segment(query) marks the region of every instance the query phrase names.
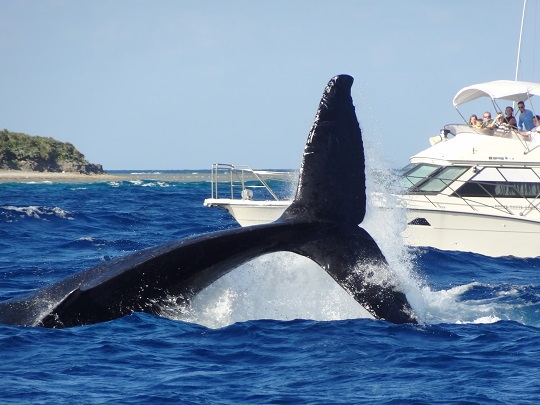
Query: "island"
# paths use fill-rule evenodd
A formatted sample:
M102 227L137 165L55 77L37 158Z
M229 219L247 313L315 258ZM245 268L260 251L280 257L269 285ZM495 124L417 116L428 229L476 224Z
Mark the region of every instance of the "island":
M47 172L70 172L82 174L104 174L103 165L90 163L86 160L84 155L75 148L71 143L58 141L51 137L33 136L22 133L9 132L6 128L0 132L0 169L5 170L13 170Z
M13 132L3 129L0 133L0 181L12 181L38 179L47 180L51 179L68 181L75 179L93 181L103 180L107 177L117 177L106 174L101 164L88 163L83 154L76 149L74 145L68 142L61 142L51 137L35 136L22 133Z

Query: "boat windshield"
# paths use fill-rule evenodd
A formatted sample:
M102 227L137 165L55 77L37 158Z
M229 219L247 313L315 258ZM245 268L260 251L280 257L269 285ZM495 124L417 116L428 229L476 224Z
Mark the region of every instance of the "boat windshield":
M416 187L414 191L419 192L440 192L457 179L470 168L468 167L450 166L443 169L436 173L430 178Z
M436 193L440 192L466 172L471 167L465 166L443 166L428 164L410 164L403 169L400 181L402 186L410 193Z
M412 189L419 183L430 176L434 172L442 166L423 164L410 164L402 169L402 176L400 181L402 186L406 189Z

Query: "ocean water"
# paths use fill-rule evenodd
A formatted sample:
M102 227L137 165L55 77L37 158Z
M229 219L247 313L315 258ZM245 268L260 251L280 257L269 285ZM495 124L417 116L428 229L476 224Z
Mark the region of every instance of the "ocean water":
M162 316L136 314L105 323L58 330L0 325L0 403L60 404L64 403L287 404L373 403L392 404L479 404L537 403L540 399L540 259L490 258L470 253L445 252L432 249L405 249L399 236L402 225L399 211L381 216L371 210L365 225L379 243L392 266L392 275L403 287L422 323L418 325L396 325L367 317L365 311L310 260L285 252L261 257L228 274L199 295L189 308L163 308ZM139 173L118 182L88 183L0 183L0 301L24 293L106 260L151 246L193 235L237 226L226 212L204 207L201 202L211 194L208 173Z

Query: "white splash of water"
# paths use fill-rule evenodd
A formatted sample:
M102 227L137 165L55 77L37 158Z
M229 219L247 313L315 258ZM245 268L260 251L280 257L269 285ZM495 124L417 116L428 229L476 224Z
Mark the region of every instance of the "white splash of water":
M362 307L322 269L310 259L288 252L279 252L265 255L246 263L218 280L194 297L189 308L165 308L162 315L215 328L221 327L237 322L259 319L291 320L296 319L333 320L373 317Z
M502 304L495 299L467 300L462 300L463 294L480 285L480 283L475 282L468 284L454 287L446 290L434 291L425 286L422 290L425 303L422 316L426 323L432 324L445 323L467 324L486 323L493 323L502 319L501 314L508 312L512 313L512 308L504 308L505 304Z
M380 154L381 147L375 143L373 139L379 139L376 135L364 137L364 141L366 172L366 193L367 199L366 216L361 226L368 231L379 246L389 264L390 270L398 288L406 294L408 300L416 315L424 322L422 315L427 304L424 290L423 281L419 279L414 269L414 256L405 244L402 235L407 223L406 208L397 195L400 187L397 176L390 167L390 163Z
M390 270L395 278L397 286L405 293L410 304L420 322L428 324L449 323L491 323L501 319L496 315L497 305L492 302L462 301L461 296L471 289L475 284L459 286L446 290L435 291L428 285L426 281L419 278L415 270L415 257L413 251L406 246L401 234L405 230L407 221L406 214L406 208L397 196L400 186L387 161L379 153L380 148L369 141L378 138L372 135L365 140L366 168L367 208L366 217L362 225L376 241L384 254L390 266Z

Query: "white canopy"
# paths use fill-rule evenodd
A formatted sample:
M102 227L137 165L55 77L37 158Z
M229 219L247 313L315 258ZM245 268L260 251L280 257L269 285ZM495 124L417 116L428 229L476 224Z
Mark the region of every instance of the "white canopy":
M517 102L526 100L535 95L540 95L540 84L536 83L528 82L505 80L500 80L477 84L463 88L456 95L453 100L454 107L482 97L489 97L492 99L503 99Z

